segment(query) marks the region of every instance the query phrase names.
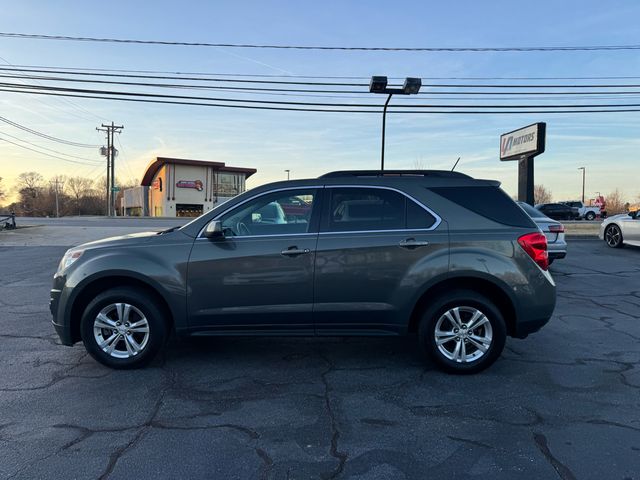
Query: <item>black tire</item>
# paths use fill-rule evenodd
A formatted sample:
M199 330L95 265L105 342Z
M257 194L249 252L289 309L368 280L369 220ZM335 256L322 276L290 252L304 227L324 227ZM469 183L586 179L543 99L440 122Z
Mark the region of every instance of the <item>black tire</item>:
M443 371L456 374L473 374L481 371L493 364L503 351L506 340L506 327L504 319L500 311L488 298L474 291L461 289L444 293L431 302L424 312L419 327L419 338L421 346L430 359ZM436 343L436 327L441 317L455 307L474 309L481 312L486 317L492 331L492 338L487 350L479 358L464 363L447 358ZM450 343L442 347L447 350L454 344ZM461 319L468 313L461 312ZM471 349L479 350L471 344ZM451 341L459 343L458 339Z
M118 287L106 291L100 294L88 304L81 319L81 336L87 351L97 361L108 367L116 369L131 369L143 367L153 359L166 343L169 330L165 314L157 306L157 302L143 289ZM117 358L104 351L99 344L94 333L94 323L98 314L106 310L112 312L111 308L117 304L127 304L131 306L131 321L140 323L142 313L147 323L148 336L144 337L145 333L135 333L128 330L130 338L135 335L139 342L137 346L144 345L139 351L126 358ZM128 352L130 345L125 339L124 332L114 330L118 328L124 328L124 323L113 330L98 328L98 335L120 335L114 343L118 346L113 350L117 353L125 347ZM106 313L110 320L114 322L118 317L116 307L115 313ZM137 329L145 329L144 324ZM140 339L146 337L146 342Z
M619 248L623 247L623 238L622 233L619 227L615 224L611 224L605 229L604 236L605 241L609 247L614 248Z
M593 221L596 217L596 215L594 212L590 211L585 214L585 219L589 221Z

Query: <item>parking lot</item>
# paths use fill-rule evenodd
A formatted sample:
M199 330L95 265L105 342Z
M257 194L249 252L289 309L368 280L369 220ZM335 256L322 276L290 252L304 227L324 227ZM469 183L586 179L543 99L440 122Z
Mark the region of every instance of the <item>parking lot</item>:
M640 248L611 249L595 239L569 240L569 256L551 267L559 289L555 317L542 331L524 340L509 339L503 356L490 370L475 376L452 376L441 373L422 359L414 339L388 338L317 339L313 338L224 338L196 341L172 341L165 355L144 371L111 371L94 362L79 344L72 348L60 346L51 326L48 305L50 281L65 246L0 246L0 478L239 478L359 478L483 478L640 479Z

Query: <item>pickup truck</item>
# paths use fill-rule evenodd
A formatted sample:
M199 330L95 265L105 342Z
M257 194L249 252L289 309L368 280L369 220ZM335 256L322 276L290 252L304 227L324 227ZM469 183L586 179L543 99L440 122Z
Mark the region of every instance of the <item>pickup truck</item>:
M596 206L586 206L583 202L579 201L566 201L562 202L559 202L572 207L578 208L579 218L587 220L594 220L600 213L600 207Z

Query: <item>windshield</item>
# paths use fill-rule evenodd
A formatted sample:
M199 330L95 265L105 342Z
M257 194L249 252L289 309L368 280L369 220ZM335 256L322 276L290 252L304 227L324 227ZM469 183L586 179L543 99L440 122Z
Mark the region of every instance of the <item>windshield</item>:
M546 216L541 212L530 205L526 203L522 202L517 202L517 203L530 217L535 218L546 218Z

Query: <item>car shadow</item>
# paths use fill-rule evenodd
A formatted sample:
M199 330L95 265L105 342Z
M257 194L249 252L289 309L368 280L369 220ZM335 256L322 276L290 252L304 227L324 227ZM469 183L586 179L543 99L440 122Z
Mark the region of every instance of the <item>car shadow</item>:
M313 357L323 359L330 363L336 362L342 366L357 367L416 366L431 368L431 363L422 352L415 336L381 337L257 337L243 336L237 337L199 336L197 337L173 338L168 345L158 362L183 363L214 363L218 362L248 365L253 364L266 364L281 360L288 361Z

